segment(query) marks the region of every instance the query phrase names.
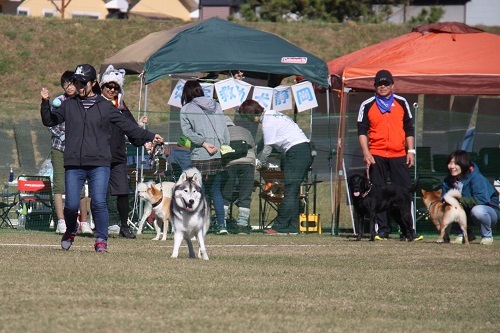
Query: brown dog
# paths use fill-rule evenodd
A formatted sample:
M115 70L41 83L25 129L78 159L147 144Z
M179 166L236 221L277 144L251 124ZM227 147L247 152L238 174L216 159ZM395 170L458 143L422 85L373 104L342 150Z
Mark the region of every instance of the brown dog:
M156 216L163 221L163 236L162 240L166 240L169 218L170 220L170 207L172 199L172 186L168 183L166 181L164 186L159 188L158 184L150 183L148 188L144 191L138 192L141 197L147 201L150 205ZM154 225L156 232L156 237L152 240L159 240L160 238L161 229L158 224L157 219L154 220ZM139 230L141 230L143 221L141 219L141 225Z
M442 190L434 191L426 191L422 189L421 191L423 196L422 199L428 211L430 217L440 234L437 243L449 242L449 227L453 221L459 223L461 229L464 235L465 244L468 245L467 226L467 219L465 211L462 207L459 202L461 195L460 191L453 189L449 191L441 199Z

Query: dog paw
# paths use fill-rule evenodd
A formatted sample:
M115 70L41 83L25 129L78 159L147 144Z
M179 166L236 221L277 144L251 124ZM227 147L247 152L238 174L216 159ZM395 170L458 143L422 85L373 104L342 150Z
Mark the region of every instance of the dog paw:
M444 243L444 240L443 239L439 239L435 242L438 243Z
M159 237L156 237L151 240L159 240Z

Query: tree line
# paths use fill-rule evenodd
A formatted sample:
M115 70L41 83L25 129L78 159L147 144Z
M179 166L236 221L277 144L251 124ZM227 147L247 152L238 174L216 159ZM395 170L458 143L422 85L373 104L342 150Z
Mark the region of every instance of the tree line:
M290 21L298 21L302 20L341 23L347 21L357 21L369 23L381 23L386 21L393 13L394 6L402 5L407 6L411 5L412 0L244 0L240 7L240 13L245 21L269 21L273 22ZM408 22L413 23L431 23L439 21L445 11L440 7L432 6L428 9L422 9L421 13L415 17L409 18Z

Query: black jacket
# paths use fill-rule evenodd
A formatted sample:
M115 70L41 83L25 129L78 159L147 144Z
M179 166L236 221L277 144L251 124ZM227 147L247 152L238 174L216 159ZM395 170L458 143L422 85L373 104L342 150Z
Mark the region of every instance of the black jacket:
M128 136L135 139L140 140L152 141L154 138L154 134L139 127L137 123L128 119L115 107L101 95L96 97L96 103L85 112L79 97L64 100L60 107L56 108L51 112L50 104L48 100L42 100L40 112L41 112L42 123L46 126L53 126L65 121L66 131L65 140L64 163L65 167L70 166L110 166L112 158L111 153L111 141L112 123L120 129Z
M125 134L117 125L112 125L111 134L111 145L112 163L125 163L127 158L126 151L126 145ZM151 140L140 139L136 139L128 135L127 137L130 143L137 147L139 147ZM129 109L126 107L120 111L124 116L134 122L136 121Z

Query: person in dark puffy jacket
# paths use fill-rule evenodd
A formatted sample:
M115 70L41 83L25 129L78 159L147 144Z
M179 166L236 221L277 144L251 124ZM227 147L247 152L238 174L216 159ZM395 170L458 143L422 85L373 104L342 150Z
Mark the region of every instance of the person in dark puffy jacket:
M111 164L109 184L109 194L116 197L116 206L120 220L120 230L119 234L123 237L130 239L134 239L137 237L131 231L128 224L129 202L129 185L127 173L126 135L118 126L112 124L111 131L111 142L110 140L112 159ZM113 65L109 65L105 72L101 74L99 85L102 91L102 96L111 102L127 118L135 122L135 119L123 99L124 93L125 69L115 69ZM147 141L142 139L136 140L131 137L127 137L130 143L137 147L144 145ZM147 116L143 116L140 120L139 125L141 126L147 124Z
M116 125L131 137L148 141L163 142L163 138L139 127L138 124L128 119L111 103L99 94L100 90L97 81L96 69L87 63L76 67L73 82L79 94L74 98L63 101L61 105L51 111L49 90L42 88L41 93L42 100L40 109L42 122L45 126L52 126L65 122L66 129L64 158L66 197L64 212L67 229L61 239L61 246L65 251L70 249L77 231L77 219L80 196L80 192L86 179L88 179L91 200L91 206L96 228L95 234L96 240L94 247L97 252L107 252L107 247L109 216L106 200L107 189L109 180L111 160L110 142L111 138L111 124Z

